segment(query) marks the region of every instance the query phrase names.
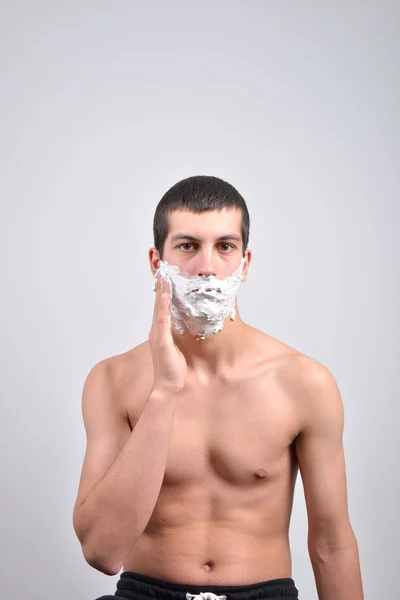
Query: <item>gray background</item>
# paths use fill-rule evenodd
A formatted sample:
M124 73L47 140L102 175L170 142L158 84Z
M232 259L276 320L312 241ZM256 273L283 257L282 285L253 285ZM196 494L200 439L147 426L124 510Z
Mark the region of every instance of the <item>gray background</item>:
M193 174L214 174L231 182L246 198L252 219L250 245L254 253L248 281L238 293L242 319L324 363L336 378L345 404L345 441L350 517L358 540L366 599L395 600L399 533L398 413L399 199L399 3L386 1L265 1L137 2L131 1L1 2L1 282L2 400L1 597L10 599L87 600L114 591L118 576L108 577L87 566L72 527L72 514L86 442L81 413L81 391L86 374L97 361L129 349L147 339L153 308L152 282L147 256L155 206L166 190L177 181ZM307 523L302 484L299 474L291 528L293 575L302 600L318 598L306 545Z

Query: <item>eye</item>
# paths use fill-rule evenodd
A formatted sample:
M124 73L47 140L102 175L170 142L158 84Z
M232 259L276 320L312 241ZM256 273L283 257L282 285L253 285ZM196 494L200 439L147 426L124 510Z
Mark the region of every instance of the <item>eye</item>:
M176 247L184 252L189 251L195 246L195 244L187 242L181 244ZM226 243L222 243L218 245L222 248L222 249L224 253L227 253L235 248L232 244Z
M234 249L234 246L232 244L226 243L222 243L221 246L223 246L228 247L227 250L224 251L226 252L230 249Z
M183 243L179 245L178 244L177 248L180 249L184 247L184 246L188 247L186 246L193 246L193 243Z

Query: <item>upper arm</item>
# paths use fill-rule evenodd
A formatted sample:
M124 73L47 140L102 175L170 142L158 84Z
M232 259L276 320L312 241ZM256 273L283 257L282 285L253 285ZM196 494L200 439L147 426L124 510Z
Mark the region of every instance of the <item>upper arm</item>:
M352 533L348 511L347 488L344 450L343 446L344 412L341 395L335 380L326 367L313 360L304 370L299 388L299 402L301 413L301 430L296 440L296 451L304 489L308 518L308 543L311 548L326 546L335 549L345 546L350 540Z
M89 492L107 473L125 444L131 432L128 419L121 407L115 392L115 386L113 382L111 364L107 359L96 364L89 373L84 383L82 395L82 414L87 437L86 451L83 463L78 492L74 508L74 524L75 530L79 529L77 514L79 508Z

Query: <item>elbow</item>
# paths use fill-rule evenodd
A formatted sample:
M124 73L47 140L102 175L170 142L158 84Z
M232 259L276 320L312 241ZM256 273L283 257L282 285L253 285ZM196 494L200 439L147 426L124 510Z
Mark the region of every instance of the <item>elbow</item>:
M92 554L88 555L84 553L85 559L88 564L93 568L102 573L109 576L114 576L118 574L122 566L116 566L106 562L96 555Z
M349 527L341 531L337 531L333 534L325 535L308 536L308 544L309 554L312 562L323 562L328 560L337 554L351 550L357 545L355 537L351 527Z
M85 527L77 513L74 513L74 517L73 521L74 529L80 543L83 555L87 563L93 568L107 575L112 576L118 574L122 566L119 561L112 559L109 552L105 552L101 544L94 541L94 532L90 530L87 526Z
M99 552L95 550L91 547L83 546L82 544L82 549L84 557L87 563L93 568L101 572L106 575L113 576L118 574L122 567L122 565L109 559L109 557L104 556Z

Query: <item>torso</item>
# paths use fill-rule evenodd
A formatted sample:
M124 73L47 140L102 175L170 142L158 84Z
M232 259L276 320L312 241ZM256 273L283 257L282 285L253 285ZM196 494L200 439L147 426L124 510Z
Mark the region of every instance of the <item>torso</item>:
M254 349L242 363L242 368L233 370L207 382L199 382L189 370L184 390L180 395L175 414L164 479L156 505L146 529L124 561L123 571L132 571L174 583L197 585L243 585L284 577L291 577L291 558L288 533L296 478L298 471L294 441L300 429L295 400L285 387L285 373L289 364L300 355L297 351L250 327L254 333ZM147 342L120 357L120 399L133 428L139 417L151 390L153 378L150 348Z

